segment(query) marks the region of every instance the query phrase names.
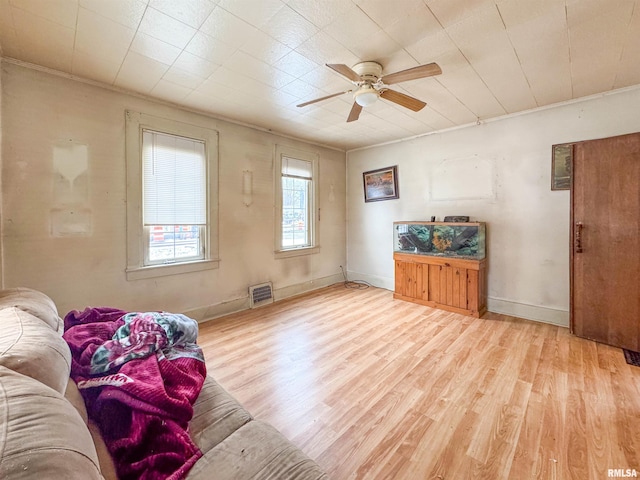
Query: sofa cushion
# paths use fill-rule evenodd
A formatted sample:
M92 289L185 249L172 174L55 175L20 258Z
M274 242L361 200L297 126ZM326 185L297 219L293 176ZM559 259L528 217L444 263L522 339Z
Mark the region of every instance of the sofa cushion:
M70 372L71 355L67 344L57 331L50 328L40 319L16 307L11 307L0 310L0 327L2 331L0 338L0 365L33 378L52 388L58 392L64 395Z
M85 403L83 398L75 382L73 379L69 379L64 395L65 397L78 412L85 424L88 424L88 415Z
M49 325L53 329L61 334L63 331L63 321L58 315L57 309L53 300L43 293L38 291L26 288L10 288L12 289L0 290L0 309L8 307L15 307L39 318Z
M189 433L193 441L204 454L222 441L243 425L252 420L252 416L228 393L211 377L207 376L199 396L194 405L194 414L189 424Z
M0 367L0 460L0 477L13 480L52 479L73 479L102 480L96 453L90 434L81 417L72 405L59 393L33 379L3 367Z
M273 427L263 422L254 420L242 426L222 442L207 452L203 456L190 471L187 480L208 480L215 477L216 480L248 480L258 478L262 480L279 480L285 478L289 480L327 480L327 476L318 465L283 436Z
M98 459L101 472L105 480L118 480L114 463L112 458L101 435L98 425L88 418L88 414L84 400L74 380L70 378L64 396L78 412L89 431L96 449Z
M105 480L118 480L115 464L103 438L99 428L96 423L89 419L88 424L88 428L95 446L101 472Z

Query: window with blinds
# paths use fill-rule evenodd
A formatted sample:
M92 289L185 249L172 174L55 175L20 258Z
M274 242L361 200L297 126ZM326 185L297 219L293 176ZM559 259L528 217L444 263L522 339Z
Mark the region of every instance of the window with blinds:
M150 130L143 130L142 135L143 205L143 220L145 239L145 265L153 265L197 260L204 258L204 244L207 222L207 194L205 145L202 141Z
M311 161L287 157L283 156L281 162L281 201L282 223L281 250L312 246L312 197L313 165Z

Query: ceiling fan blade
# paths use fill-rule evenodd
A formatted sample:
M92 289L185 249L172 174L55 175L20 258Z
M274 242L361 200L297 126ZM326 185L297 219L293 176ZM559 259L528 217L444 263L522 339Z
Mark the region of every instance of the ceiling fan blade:
M382 82L388 85L401 82L442 74L442 71L436 63L432 63L423 65L404 70L381 77Z
M323 97L308 101L301 104L295 105L298 107L302 107L318 102L328 99L351 92L351 90L348 91L340 92Z
M388 89L381 92L380 97L395 103L416 112L419 111L426 106L426 103L422 101L410 96L393 90Z
M350 112L348 117L347 122L351 122L357 120L358 120L359 117L363 107L358 104L358 103L354 102L353 106Z
M343 76L353 82L359 82L362 80L360 76L348 66L343 64L326 64L326 66L332 69Z

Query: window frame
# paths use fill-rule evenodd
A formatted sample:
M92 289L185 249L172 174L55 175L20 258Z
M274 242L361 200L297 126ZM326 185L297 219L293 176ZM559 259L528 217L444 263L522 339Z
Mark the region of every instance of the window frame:
M319 171L319 157L317 153L297 149L277 144L275 150L274 173L275 211L274 233L275 245L274 254L276 258L285 258L318 253L320 249L319 244L319 203L318 199ZM310 191L309 197L310 245L300 246L282 247L283 237L282 233L283 213L282 161L283 157L307 161L312 164L312 176L309 187Z
M127 184L127 263L126 272L127 280L135 280L214 269L219 267L218 248L218 222L219 216L218 193L218 132L209 128L131 111L125 111L125 145ZM203 239L204 259L181 261L164 264L145 265L145 234L148 230L143 223L143 190L142 133L144 129L198 140L204 142L205 148L207 203L207 222Z

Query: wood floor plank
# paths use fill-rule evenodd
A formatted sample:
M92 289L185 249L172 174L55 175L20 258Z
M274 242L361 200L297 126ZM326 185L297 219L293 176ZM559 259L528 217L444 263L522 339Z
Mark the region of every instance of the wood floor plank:
M640 469L640 368L627 365L620 349L574 337L564 328L491 313L479 319L393 299L392 292L376 288L348 289L340 284L263 307L222 317L200 325L200 339L209 372L256 417L270 422L320 464L332 479L384 479L569 480L607 478L607 468Z
M543 403L535 399L535 395L530 395L526 407L526 411L523 417L518 438L509 473L509 480L517 480L525 478L541 478L536 475L539 458L537 454L538 450L531 447L539 445L543 434L542 422L540 420L543 416Z
M587 444L586 417L586 408L582 392L573 389L568 392L568 397L566 405L566 425L567 443L572 447L566 450L566 458L561 465L569 478L589 478L589 464Z

